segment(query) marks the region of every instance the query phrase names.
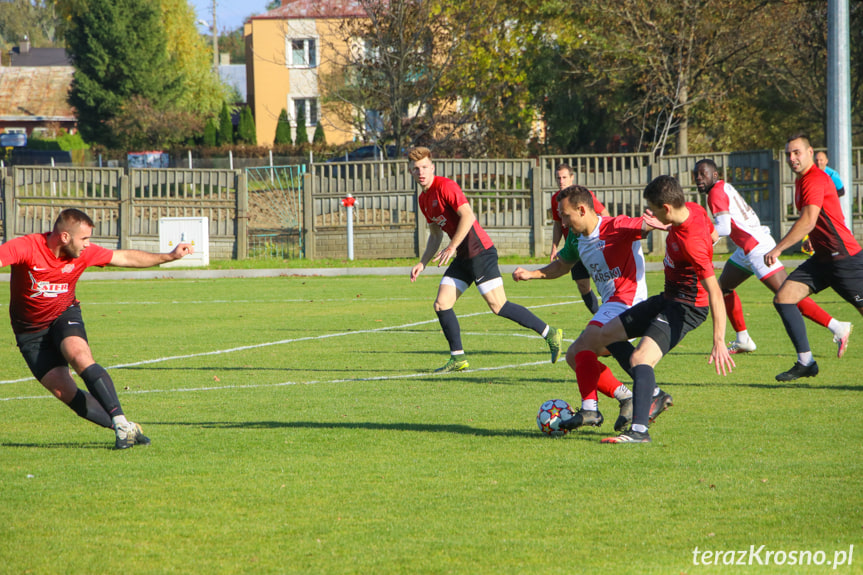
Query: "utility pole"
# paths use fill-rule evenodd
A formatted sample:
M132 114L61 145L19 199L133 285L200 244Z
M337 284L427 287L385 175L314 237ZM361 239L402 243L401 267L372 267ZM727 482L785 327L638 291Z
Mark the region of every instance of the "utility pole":
M212 34L213 66L214 73L218 73L219 67L218 37L216 9L217 5L217 0L213 0L212 5L212 26L211 30Z
M845 187L846 193L840 200L847 227L852 230L854 197L851 132L851 107L850 40L850 16L848 0L828 0L827 99L827 144L829 156Z

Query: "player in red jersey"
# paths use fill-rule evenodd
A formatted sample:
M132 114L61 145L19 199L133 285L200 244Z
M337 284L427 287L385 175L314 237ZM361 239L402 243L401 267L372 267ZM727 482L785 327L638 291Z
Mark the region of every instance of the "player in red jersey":
M604 350L596 343L601 327L628 308L646 299L645 263L640 241L645 232L655 229L642 219L620 215L614 218L597 215L593 194L584 187L575 185L563 189L559 194L559 208L561 219L571 231L564 245L553 262L537 270L529 270L519 267L513 272L513 279L517 281L536 279L555 279L565 274L578 262L582 262L589 271L603 302L576 341L569 348L566 361L576 373L582 400L581 409L562 426L568 429L575 429L582 426L599 426L605 421L598 409L598 391L619 401L620 413L614 428L619 432L632 421L632 392L616 379L600 377L608 368L597 361L597 356ZM625 371L629 372L631 355L634 349L629 341L618 341L608 345L608 349Z
M697 204L686 202L683 190L677 180L669 176L659 176L649 183L643 194L650 211L647 215L655 217L662 226L670 224L666 245L664 291L624 311L601 328L596 344L606 346L612 342L642 337L631 358L633 385L633 422L631 428L618 436L604 439L603 443L646 443L652 441L648 432L654 389L656 385L654 369L663 356L676 346L688 332L702 324L709 312L713 319L713 347L709 360L722 375L730 372L734 363L724 343L726 315L721 291L713 269L712 256L715 231L706 210Z
M863 253L861 247L845 224L835 185L829 176L815 165L813 149L806 134L797 134L788 139L785 150L787 163L796 175L795 190L795 205L801 215L788 232L764 258L766 265L772 265L783 251L797 244L808 234L814 254L788 276L774 298L774 303L797 353L797 360L792 368L775 376L777 381L789 381L817 375L819 370L811 351L804 321L797 304L810 295L829 287L851 304L863 315ZM849 331L839 342L839 357L843 354L848 343Z
M706 194L708 207L713 214L716 230L720 237L729 236L737 248L725 266L719 278L730 323L737 334L736 339L731 343L730 354L753 352L757 346L748 333L739 297L734 289L755 274L775 295L787 276L784 266L777 260L771 267L765 264L763 256L777 245L767 227L761 225L758 215L732 185L720 179L716 164L710 159L697 161L693 174L699 193ZM839 344L839 357L843 355L851 329L851 323L838 321L808 297L798 303L801 313L806 317L832 331L834 342Z
M561 239L567 240L569 228L562 223L559 208L559 198L561 191L573 185L574 181L574 175L571 165L563 163L556 168L556 174L559 190L552 195L551 200L552 217L553 221L552 244L550 254L550 262L554 261L558 253L558 249ZM591 288L590 275L584 264L580 261L576 261L571 269L571 277L576 282L578 290L582 297L585 305L593 315L597 312L599 305L596 295ZM604 205L591 193L595 212L601 216L607 217L611 214Z
M114 266L143 268L178 259L192 252L190 244L180 244L169 254L156 254L135 250L111 250L89 243L94 225L89 216L77 209L66 209L60 213L51 232L18 237L0 245L0 267L11 266L10 296L10 318L18 346L33 375L47 389L83 418L115 431L115 448L122 449L151 442L143 433L139 425L126 419L111 378L105 369L94 361L88 342L79 302L75 296L76 283L85 269L90 266ZM85 383L89 393L78 388L69 371L70 365Z
M452 180L436 175L429 148L417 147L409 153L411 175L423 190L417 202L429 225L429 238L420 262L411 269L410 278L413 283L431 260L437 262L439 266L449 265L440 283L434 307L444 334L449 344L451 356L447 363L435 372L461 371L469 366L462 346L459 323L453 309L458 298L474 282L492 312L533 330L545 338L550 350L552 364L560 358L562 343L562 330L551 327L524 307L507 300L498 263L497 251L487 234L477 221L471 207L459 186ZM450 237L450 245L438 252L444 232Z

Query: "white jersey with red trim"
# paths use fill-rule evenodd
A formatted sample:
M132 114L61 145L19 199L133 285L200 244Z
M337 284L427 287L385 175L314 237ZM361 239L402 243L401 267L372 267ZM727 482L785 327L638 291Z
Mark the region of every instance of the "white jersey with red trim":
M579 235L578 247L580 256L596 286L604 304L612 301L631 306L647 299L647 288L645 278L645 262L641 242L643 221L641 217L636 218L620 215L615 217L600 217L598 224L589 236Z
M773 241L769 228L761 225L758 215L733 186L722 180L718 180L707 194L707 204L714 217L715 224L718 215L728 212L731 222L731 229L728 235L736 246L740 248L747 254L764 241ZM717 230L722 234L718 225Z

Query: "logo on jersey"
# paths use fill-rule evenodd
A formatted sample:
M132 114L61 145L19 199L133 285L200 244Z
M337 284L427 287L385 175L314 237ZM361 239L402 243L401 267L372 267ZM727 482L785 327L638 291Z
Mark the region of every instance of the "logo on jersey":
M69 291L69 283L53 283L45 281L36 281L31 272L30 277L32 285L31 288L34 292L29 297L33 298L37 297L54 298Z
M447 221L445 216L441 215L436 217L432 218L432 222L443 228L446 226Z
M668 254L666 254L665 259L664 257L663 263L666 268L669 268L674 269L674 262L673 262Z
M70 263L66 265L61 269L62 274L63 273L68 273L72 272L75 268L75 264L74 263Z
M603 282L612 281L623 276L620 267L605 270L597 269L599 268L598 264L591 264L593 273L592 274L593 280L596 284Z

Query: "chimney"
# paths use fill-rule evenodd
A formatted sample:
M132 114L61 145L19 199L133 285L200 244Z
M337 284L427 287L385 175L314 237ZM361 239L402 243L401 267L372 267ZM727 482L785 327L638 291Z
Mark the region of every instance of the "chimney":
M29 36L25 35L20 45L19 50L20 54L28 54L30 49L30 45Z

